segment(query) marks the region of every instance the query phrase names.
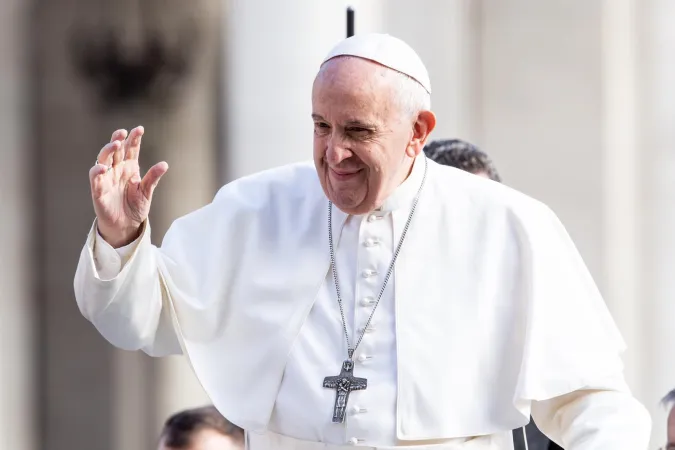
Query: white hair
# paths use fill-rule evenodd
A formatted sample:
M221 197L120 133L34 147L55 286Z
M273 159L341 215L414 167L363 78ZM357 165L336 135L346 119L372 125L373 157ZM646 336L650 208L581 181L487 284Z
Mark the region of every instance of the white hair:
M394 88L399 97L398 101L403 112L411 117L416 117L421 111L430 110L431 106L431 101L429 92L416 80L405 74L389 69L387 71L393 79Z

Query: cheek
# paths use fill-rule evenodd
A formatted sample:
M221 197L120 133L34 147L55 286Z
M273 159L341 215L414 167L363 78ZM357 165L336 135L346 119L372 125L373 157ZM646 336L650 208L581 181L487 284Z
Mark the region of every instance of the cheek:
M385 174L388 164L386 149L376 146L368 148L362 153L363 155L362 160L368 167L372 177L381 177L384 172Z
M313 151L315 158L322 158L325 153L326 149L326 141L325 137L314 135L313 142Z

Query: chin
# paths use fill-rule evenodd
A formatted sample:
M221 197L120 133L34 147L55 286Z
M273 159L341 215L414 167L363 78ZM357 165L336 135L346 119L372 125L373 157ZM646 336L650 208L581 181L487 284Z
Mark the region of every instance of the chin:
M335 206L345 213L352 215L359 215L368 213L375 209L375 200L370 198L368 188L361 183L353 183L355 186L343 185L339 188L335 188L339 184L330 179L329 174L325 180L324 192L328 198Z
M342 201L339 197L331 199L331 200L335 206L345 213L352 215L359 215L366 214L370 212L375 209L374 203L365 199L359 202L342 199Z

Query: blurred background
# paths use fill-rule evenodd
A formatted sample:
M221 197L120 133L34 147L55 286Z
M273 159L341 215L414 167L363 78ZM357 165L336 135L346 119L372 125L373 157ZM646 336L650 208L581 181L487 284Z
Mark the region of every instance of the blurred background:
M461 138L476 144L493 157L506 183L548 203L560 215L594 275L630 348L625 356L627 378L635 394L651 411L654 421L653 449L665 441L665 413L658 400L675 386L675 106L675 1L666 0L71 0L0 0L0 443L0 450L137 450L154 448L162 421L175 410L208 402L186 363L180 357L157 360L112 348L80 314L74 300L72 281L79 254L93 219L87 172L114 129L145 125L141 162L144 167L163 159L172 167L156 192L151 219L156 244L174 219L209 202L219 186L227 181L263 169L311 157L310 87L323 55L346 34L345 11L348 4L356 9L356 33L375 31L393 34L413 45L428 66L434 90L432 101L440 123L432 138Z

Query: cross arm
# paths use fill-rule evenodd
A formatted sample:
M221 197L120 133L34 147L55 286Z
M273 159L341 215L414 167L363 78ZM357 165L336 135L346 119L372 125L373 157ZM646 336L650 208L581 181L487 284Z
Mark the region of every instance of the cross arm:
M323 387L328 388L332 388L330 389L336 388L339 377L335 376L330 376L332 377L325 377L323 384Z
M354 377L351 384L351 389L354 390L363 390L367 388L367 379L365 378L358 378Z

